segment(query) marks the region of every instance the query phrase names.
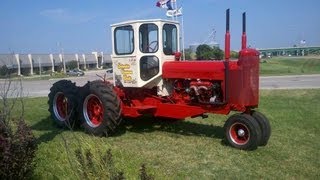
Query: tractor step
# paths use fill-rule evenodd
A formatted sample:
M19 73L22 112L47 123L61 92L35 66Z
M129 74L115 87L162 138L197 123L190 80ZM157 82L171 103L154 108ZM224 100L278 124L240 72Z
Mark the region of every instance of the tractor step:
M155 106L145 105L147 106L136 106L132 107L138 110L152 110L158 108Z
M155 106L145 105L147 106L136 106L132 108L136 109L137 112L141 114L146 114L151 113L151 114L155 111L157 107Z
M155 110L156 112L157 106L143 105L141 106L137 106L125 107L123 108L123 112L127 112L124 114L122 114L126 117L139 117L144 114L154 114Z

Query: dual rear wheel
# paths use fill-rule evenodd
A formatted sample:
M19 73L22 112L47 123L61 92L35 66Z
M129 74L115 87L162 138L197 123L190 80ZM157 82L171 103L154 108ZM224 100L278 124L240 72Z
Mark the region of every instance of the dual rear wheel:
M84 128L87 133L99 136L112 134L121 122L121 107L120 101L114 91L112 86L101 81L88 82L85 86L80 88L75 86L75 84L67 80L62 80L53 84L53 85L48 96L49 111L53 120L55 121L58 126L72 129L75 124L80 124L80 126Z
M94 81L88 83L84 86L80 92L80 102L79 112L80 116L79 118L81 125L87 133L95 135L100 136L106 135L107 136L115 132L116 129L120 124L122 120L121 115L121 105L120 101L118 97L114 91L112 85L105 83L101 81Z
M55 83L54 83L50 90L49 96L48 94L49 102L48 100L49 107L48 111L50 112L52 118L56 124L60 127L72 129L74 126L76 122L77 97L78 92L79 88L75 86L75 84L68 80L61 80Z

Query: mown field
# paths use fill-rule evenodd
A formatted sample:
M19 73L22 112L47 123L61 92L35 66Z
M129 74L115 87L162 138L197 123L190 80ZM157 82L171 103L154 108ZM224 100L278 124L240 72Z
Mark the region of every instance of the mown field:
M158 179L222 179L226 178L249 179L320 179L320 140L320 125L319 121L320 115L320 90L266 90L261 92L260 105L259 110L269 117L272 128L272 133L269 143L266 147L260 147L254 151L241 151L227 146L223 141L223 124L227 117L218 115L211 115L206 119L197 118L179 122L157 122L149 118L140 119L122 126L115 136L107 138L94 137L83 133L81 129L74 132L57 128L50 119L48 111L47 98L33 98L25 100L26 119L38 139L39 146L35 160L37 166L34 173L34 179L83 179L78 171L84 168L76 161L75 150L80 149L84 152L91 151L94 166L90 177L101 178L106 170L101 163L101 159L110 148L116 169L123 172L125 177L129 179L138 179L140 166L145 163L148 173Z
M263 75L292 75L313 74L319 74L320 72L320 57L311 57L305 56L307 57L275 57L268 59L263 59L261 64L260 62L260 74Z

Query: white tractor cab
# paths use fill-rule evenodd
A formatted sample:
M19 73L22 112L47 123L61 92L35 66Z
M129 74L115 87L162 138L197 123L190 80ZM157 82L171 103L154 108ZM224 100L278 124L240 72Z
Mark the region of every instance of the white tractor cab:
M175 61L175 53L180 51L179 33L180 31L179 26L179 22L166 20L154 19L152 20L140 20L123 22L111 25L112 29L112 56L113 67L114 85L126 87L152 88L158 86L158 95L165 95L168 93L162 81L162 66L165 61Z

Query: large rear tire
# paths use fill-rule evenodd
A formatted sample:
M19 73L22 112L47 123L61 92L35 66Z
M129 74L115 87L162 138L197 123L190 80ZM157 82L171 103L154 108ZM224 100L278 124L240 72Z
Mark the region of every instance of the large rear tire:
M261 140L261 130L258 123L256 121L252 116L245 114L236 114L232 116L226 121L226 122L224 126L225 132L225 137L228 143L233 147L238 149L247 150L252 150L256 149Z
M262 136L261 140L259 144L259 146L266 146L270 137L271 133L271 127L268 119L261 113L257 111L252 111L252 118L253 116L258 123L260 127L262 132Z
M105 135L108 136L115 132L116 128L120 125L122 120L121 113L121 104L119 99L116 93L115 93L111 84L107 84L102 81L92 81L94 82L89 82L80 90L81 105L79 108L81 125L87 133L92 134L97 136L101 136Z
M49 107L48 111L50 112L51 116L54 121L59 127L72 129L74 127L76 120L77 100L76 98L78 94L78 89L75 84L68 80L61 80L57 82L53 84L54 85L50 88L50 92L48 95L49 100L48 101Z

